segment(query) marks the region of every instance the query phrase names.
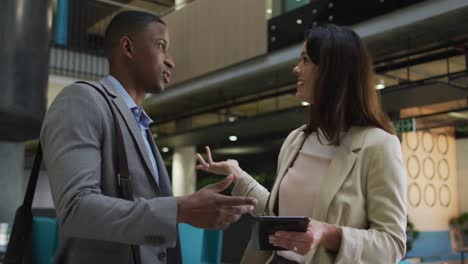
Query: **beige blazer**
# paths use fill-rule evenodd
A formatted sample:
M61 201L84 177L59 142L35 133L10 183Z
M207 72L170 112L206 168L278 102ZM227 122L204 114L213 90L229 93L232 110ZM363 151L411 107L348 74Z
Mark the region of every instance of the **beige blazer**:
M342 231L342 241L338 253L332 253L320 247L305 256L305 263L373 263L396 263L405 255L406 247L406 172L402 159L401 146L397 137L389 134L379 128L363 127L352 127L343 137L329 168L321 183L320 189L313 208L313 219L331 224L337 225ZM307 136L304 125L289 134L281 148L278 160L277 178L272 189L269 206L266 212L270 215L275 215L274 210L277 202L280 183L288 170L292 165L298 152ZM258 200L257 213L263 213L270 193L250 176L245 173L236 184L232 192L233 195L254 197ZM255 251L249 243L241 263L268 263L273 253L266 251ZM304 207L309 205L304 201Z

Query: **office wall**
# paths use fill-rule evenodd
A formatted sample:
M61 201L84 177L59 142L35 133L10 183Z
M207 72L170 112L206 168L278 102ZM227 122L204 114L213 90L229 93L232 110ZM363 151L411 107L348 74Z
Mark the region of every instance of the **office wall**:
M468 212L468 191L466 190L468 187L468 138L465 138L456 140L457 166L458 181L459 203L460 213Z
M414 132L404 133L402 139L403 160L407 168L407 192L408 198L407 202L409 219L414 223L416 229L422 231L441 231L449 229L449 219L458 216L459 212L458 182L456 154L456 149L453 126L434 129Z
M24 193L27 185L21 172L22 172L24 165L24 143L20 142L12 142L0 141L0 189L1 187L0 196L0 223L7 223L12 224L17 207L21 204L24 197Z

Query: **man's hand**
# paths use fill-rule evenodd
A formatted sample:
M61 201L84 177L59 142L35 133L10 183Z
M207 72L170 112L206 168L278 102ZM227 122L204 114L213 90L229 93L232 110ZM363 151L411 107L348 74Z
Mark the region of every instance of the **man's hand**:
M187 223L196 227L210 229L226 229L231 224L239 220L239 219L243 214L254 211L254 207L257 202L255 199L247 197L233 197L220 194L223 191L229 187L233 180L233 176L229 175L226 179L217 183L209 185L190 195L178 198L178 206L177 219L179 223Z

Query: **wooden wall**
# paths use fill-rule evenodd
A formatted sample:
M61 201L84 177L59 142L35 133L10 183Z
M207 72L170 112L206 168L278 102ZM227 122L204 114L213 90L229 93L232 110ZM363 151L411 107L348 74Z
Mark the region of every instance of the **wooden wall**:
M172 85L213 71L263 54L267 53L267 36L266 1L262 0L198 0L191 3L182 9L169 14L163 18L169 27L170 37L170 51L176 66L173 72Z

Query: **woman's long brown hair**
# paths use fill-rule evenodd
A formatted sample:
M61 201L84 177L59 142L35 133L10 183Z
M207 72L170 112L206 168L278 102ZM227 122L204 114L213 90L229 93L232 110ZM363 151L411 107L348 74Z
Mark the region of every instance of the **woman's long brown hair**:
M319 128L330 145L340 145L340 133L348 130L352 126L371 126L380 128L393 135L394 129L387 114L383 110L380 102L380 98L375 88L374 81L374 74L372 60L366 47L356 33L350 29L329 24L313 28L306 34L306 51L312 62L318 66L318 71L314 94L314 102L310 105L307 121L307 132L311 133Z

